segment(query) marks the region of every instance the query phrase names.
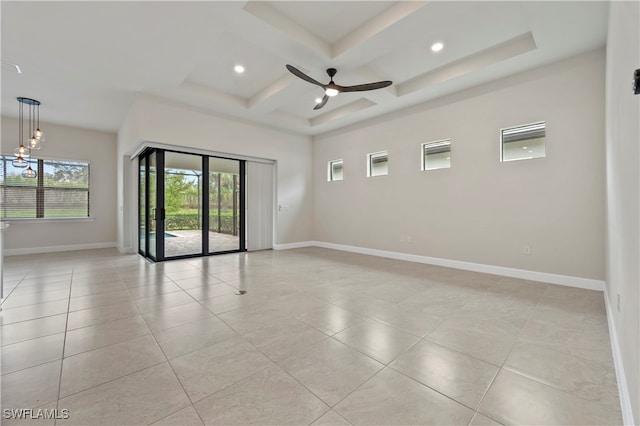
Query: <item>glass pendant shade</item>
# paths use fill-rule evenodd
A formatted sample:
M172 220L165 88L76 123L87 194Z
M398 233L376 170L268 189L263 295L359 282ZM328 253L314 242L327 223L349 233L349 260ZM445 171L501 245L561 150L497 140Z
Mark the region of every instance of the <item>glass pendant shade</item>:
M28 158L30 156L29 149L29 148L21 144L21 145L14 150L14 153L16 157Z
M18 168L23 168L27 167L28 163L22 156L19 156L13 160L12 163L13 167Z
M33 178L37 177L37 172L34 170L29 166L27 169L22 172L22 176L28 178Z
M38 128L34 131L33 138L34 138L42 142L46 139L45 138L44 132Z
M28 148L32 150L39 150L41 147L41 140L38 139L34 137L33 137L28 140Z

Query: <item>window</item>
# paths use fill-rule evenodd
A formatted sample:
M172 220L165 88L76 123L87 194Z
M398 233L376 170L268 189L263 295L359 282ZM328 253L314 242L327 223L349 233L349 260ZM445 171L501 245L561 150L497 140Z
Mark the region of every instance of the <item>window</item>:
M380 151L382 152L372 153L368 154L367 174L369 177L387 175L388 173L388 151Z
M339 181L343 180L343 159L338 159L340 160L329 161L328 166L328 181Z
M30 158L29 162L31 166L39 175L35 178L27 178L22 176L23 169L13 167L12 162L16 157L0 156L0 197L2 204L0 215L3 219L34 218L77 218L89 216L89 164L85 162L40 159Z
M425 143L421 145L422 149L422 171L446 168L451 168L451 162L450 158L451 152L451 144L450 139L433 142Z
M545 157L545 121L536 123L508 128L501 130L501 161L504 162L517 160L521 160Z

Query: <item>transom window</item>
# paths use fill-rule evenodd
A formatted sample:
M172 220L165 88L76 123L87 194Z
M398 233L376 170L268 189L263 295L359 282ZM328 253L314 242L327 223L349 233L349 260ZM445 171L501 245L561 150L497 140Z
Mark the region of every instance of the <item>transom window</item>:
M52 160L29 158L28 162L37 173L37 177L33 178L23 177L21 172L25 169L13 167L12 162L16 157L0 156L0 198L2 202L0 209L0 218L5 219L48 218L80 218L89 216L89 163L76 161Z
M387 175L388 173L388 152L387 150L379 152L367 154L367 176L369 177Z
M432 142L424 143L422 145L422 171L446 168L451 168L451 141L449 139Z
M328 166L328 181L339 181L343 180L343 159L338 159L340 160L329 161Z
M530 124L512 127L501 130L501 161L504 162L545 157L545 134L546 126L544 121Z

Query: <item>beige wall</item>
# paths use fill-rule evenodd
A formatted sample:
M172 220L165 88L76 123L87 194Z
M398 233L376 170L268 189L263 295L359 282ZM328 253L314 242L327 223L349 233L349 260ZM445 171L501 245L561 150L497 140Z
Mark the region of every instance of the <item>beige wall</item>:
M313 139L314 239L318 241L599 280L604 280L604 51L598 50L398 113ZM547 158L499 163L499 132L501 128L544 120L547 124ZM452 168L424 172L420 170L420 143L452 138ZM389 176L366 178L366 153L389 150ZM327 161L344 158L344 181L327 183ZM522 254L525 244L531 247L531 255ZM412 242L401 242L402 236L411 238Z
M11 221L11 226L4 233L4 249L9 251L13 250L26 251L42 251L51 248L82 246L96 246L115 245L116 237L116 192L115 183L116 161L116 134L51 124L42 122L41 127L46 135L46 140L35 156L52 159L88 161L90 165L90 213L94 220L87 221L61 221L57 220ZM2 153L12 155L18 140L18 124L17 119L2 116Z
M609 314L614 324L619 348L630 398L626 403L630 406L634 418L625 418L625 424L640 424L640 185L640 95L633 96L630 84L634 70L640 67L640 4L636 2L611 2L607 48L606 109L607 204L607 292L609 300ZM617 306L618 294L621 302L619 312ZM626 409L623 399L623 414Z
M117 238L125 243L123 249L137 249L136 236L136 212L135 195L137 191L137 174L134 162L125 163L123 156L130 155L143 141L173 145L236 155L275 160L277 169L276 188L277 195L276 204L288 205L288 210L276 212L275 244L284 244L311 240L312 185L311 180L311 137L278 130L264 126L203 112L199 110L173 104L154 98L140 96L136 100L120 133L118 147L118 158L124 168L129 167L129 179L119 168L123 183L122 195L123 205L121 230L124 234ZM127 246L126 241L132 242Z

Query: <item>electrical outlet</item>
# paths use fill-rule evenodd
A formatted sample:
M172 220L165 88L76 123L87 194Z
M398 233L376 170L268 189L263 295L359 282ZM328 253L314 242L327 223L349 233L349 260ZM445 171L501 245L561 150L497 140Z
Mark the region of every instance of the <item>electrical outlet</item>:
M617 311L620 312L621 310L621 302L620 295L618 292L617 297Z
M526 245L524 247L523 245L522 251L524 255L531 255L531 250L530 246Z

